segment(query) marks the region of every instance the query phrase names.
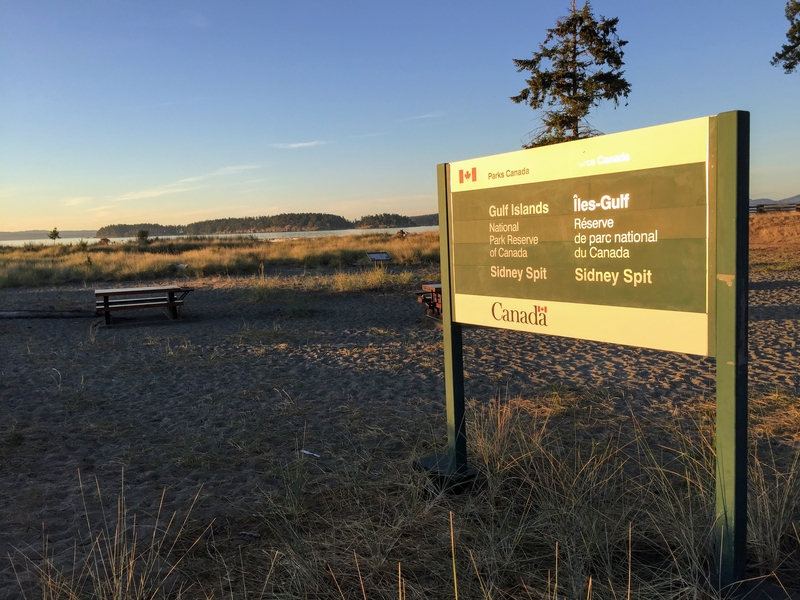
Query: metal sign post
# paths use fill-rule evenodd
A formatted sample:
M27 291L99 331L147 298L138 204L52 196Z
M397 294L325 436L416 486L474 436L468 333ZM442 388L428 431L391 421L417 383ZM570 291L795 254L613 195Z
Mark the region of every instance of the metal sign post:
M716 324L716 549L718 585L723 588L745 579L746 559L747 507L748 333L748 296L749 188L749 112L736 111L721 114L717 117L715 138L716 166Z
M437 489L457 493L465 490L475 478L477 471L467 462L467 442L465 416L464 381L463 370L463 349L461 325L453 320L452 301L452 289L450 267L450 250L448 212L447 207L449 196L449 164L437 166L440 225L440 256L442 283L442 323L444 342L444 368L448 441L447 453L422 458L417 462L418 466L430 474Z

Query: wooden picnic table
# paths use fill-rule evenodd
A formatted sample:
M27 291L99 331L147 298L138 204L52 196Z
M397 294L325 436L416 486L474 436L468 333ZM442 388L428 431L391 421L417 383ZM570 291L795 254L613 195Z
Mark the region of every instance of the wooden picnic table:
M417 292L418 302L422 303L426 305L426 315L438 319L442 319L442 287L441 283L423 283L421 286L422 291Z
M111 311L151 308L165 308L170 319L178 319L178 307L184 304L183 299L195 288L186 288L179 286L153 286L149 287L117 288L95 290L95 306L98 313L104 313L106 325L112 324Z

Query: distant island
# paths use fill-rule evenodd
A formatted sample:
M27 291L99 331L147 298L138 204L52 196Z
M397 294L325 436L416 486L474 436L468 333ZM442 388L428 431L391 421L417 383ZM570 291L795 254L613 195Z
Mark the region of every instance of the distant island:
M286 213L273 216L230 218L200 221L186 225L162 225L153 223L123 224L108 225L100 228L93 236L100 238L113 238L136 237L139 231L147 231L149 236L186 235L247 234L252 233L320 231L356 229L405 228L409 227L438 225L438 214L432 214L409 217L396 214L385 213L365 216L353 221L348 220L340 216L323 213Z

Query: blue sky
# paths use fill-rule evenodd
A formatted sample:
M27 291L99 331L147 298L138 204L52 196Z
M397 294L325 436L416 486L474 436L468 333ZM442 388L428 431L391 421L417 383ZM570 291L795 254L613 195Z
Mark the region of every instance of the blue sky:
M528 58L558 17L566 14L570 0L486 2L456 1L161 1L157 2L0 0L0 230L90 229L113 223L151 222L181 224L210 218L267 215L288 212L329 212L351 218L387 211L410 215L436 212L436 164L520 149L521 138L537 126L536 112L508 100L524 86L524 74L517 73L511 58ZM800 71L788 76L769 62L786 38L785 0L670 0L595 0L594 14L619 17L618 33L630 43L625 48L625 75L633 88L626 107L600 106L588 119L595 128L610 133L740 109L751 111L751 196L779 199L800 193Z

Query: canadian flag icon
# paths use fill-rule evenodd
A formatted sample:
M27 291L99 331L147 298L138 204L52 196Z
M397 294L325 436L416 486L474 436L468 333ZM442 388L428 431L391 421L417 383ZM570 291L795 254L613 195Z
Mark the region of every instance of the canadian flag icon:
M459 170L459 181L462 185L465 181L469 182L470 181L475 182L477 179L477 171L475 167L470 170Z

